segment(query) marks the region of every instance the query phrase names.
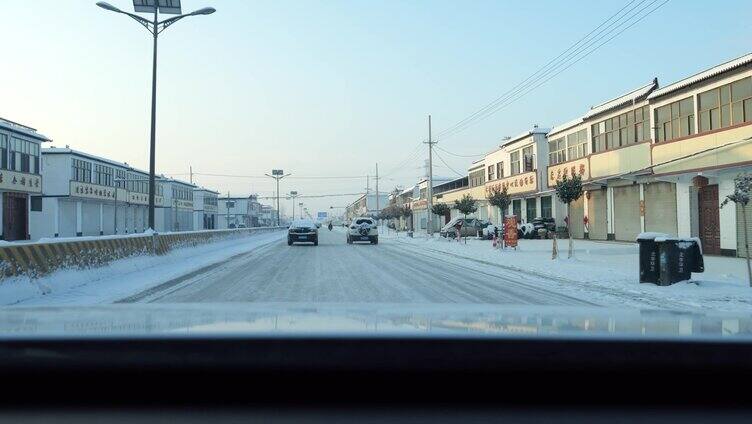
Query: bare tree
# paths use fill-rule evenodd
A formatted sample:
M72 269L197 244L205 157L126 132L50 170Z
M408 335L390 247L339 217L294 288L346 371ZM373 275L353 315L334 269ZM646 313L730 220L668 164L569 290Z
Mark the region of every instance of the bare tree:
M752 288L752 267L750 264L750 258L747 221L747 206L750 200L750 192L752 188L752 176L746 173L740 174L734 179L735 186L733 194L727 196L721 204L721 208L730 202L732 202L741 207L744 230L745 253L748 273L748 283Z

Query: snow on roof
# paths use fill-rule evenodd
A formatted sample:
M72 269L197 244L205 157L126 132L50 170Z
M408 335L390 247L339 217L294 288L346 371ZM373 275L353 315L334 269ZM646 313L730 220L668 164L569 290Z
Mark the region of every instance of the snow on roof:
M582 118L585 119L610 111L629 104L633 104L646 98L654 90L658 87L658 81L656 77L651 82L627 93L591 108Z
M44 142L49 142L53 140L37 132L37 130L31 127L26 126L6 119L0 118L0 127L4 128L8 130L34 138Z
M718 65L676 82L655 91L648 96L648 99L651 99L666 95L686 87L703 81L718 75L752 63L752 53L749 53L742 56Z
M550 136L569 129L575 126L580 124L584 121L583 117L580 117L565 123L556 126L552 128L548 134Z
M126 163L120 162L84 152L69 148L62 148L50 147L41 149L42 155L47 154L70 154L83 157L85 158L102 162L121 167L133 171L148 174L148 172L132 167ZM158 175L157 178L161 178Z
M219 193L219 192L203 187L196 187L195 186L194 191L199 191L206 192L218 195Z
M549 133L550 129L548 128L544 128L540 127L540 128L536 126L532 129L518 135L507 140L504 140L500 146L501 147L509 145L534 134L545 134Z

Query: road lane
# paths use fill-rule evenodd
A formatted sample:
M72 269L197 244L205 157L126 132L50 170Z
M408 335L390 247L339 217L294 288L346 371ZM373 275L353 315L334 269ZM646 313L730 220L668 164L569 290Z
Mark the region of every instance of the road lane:
M247 255L241 255L226 263L167 286L165 290L142 296L135 296L132 300L147 302L331 302L532 304L581 305L587 303L568 296L538 288L513 274L505 275L490 273L480 267L464 266L417 254L388 239L381 239L379 245L362 244L346 245L344 232L336 230L331 232L322 227L318 246L302 245L287 246L284 240Z

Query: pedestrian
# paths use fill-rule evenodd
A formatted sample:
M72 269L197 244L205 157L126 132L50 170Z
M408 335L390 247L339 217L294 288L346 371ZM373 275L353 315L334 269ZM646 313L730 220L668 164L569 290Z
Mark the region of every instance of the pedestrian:
M498 248L499 243L498 242L498 227L494 225L493 234L493 246L494 248Z

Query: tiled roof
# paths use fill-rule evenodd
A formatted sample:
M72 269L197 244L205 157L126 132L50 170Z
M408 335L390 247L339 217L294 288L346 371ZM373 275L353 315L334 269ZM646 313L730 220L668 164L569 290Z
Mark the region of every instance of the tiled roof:
M632 104L644 99L658 87L658 82L656 77L650 83L640 87L630 92L593 107L582 117L586 119L610 111L628 104Z
M657 90L656 90L647 97L651 99L666 95L691 85L705 80L729 71L752 63L752 53L747 54L716 66L681 80Z
M558 125L554 127L549 131L548 136L567 130L573 127L582 123L584 118L580 117L565 123Z

